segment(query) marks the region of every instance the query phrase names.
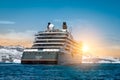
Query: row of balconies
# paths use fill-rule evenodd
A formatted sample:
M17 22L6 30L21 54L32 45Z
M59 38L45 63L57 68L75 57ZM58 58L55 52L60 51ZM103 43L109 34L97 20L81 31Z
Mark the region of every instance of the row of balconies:
M66 43L48 43L50 44L46 43L36 43L38 44L34 44L32 48L42 48L42 49L46 48L50 48L54 49L55 48L60 48L58 49L63 48L67 50L76 51L76 52L79 51L81 51L81 48L79 47L77 47L73 45Z
M54 38L59 37L64 38L62 37L67 37L67 35L43 35L45 36L41 35L37 35L39 36L35 36L35 38L39 38L44 37L49 38L50 37Z
M38 32L38 34L68 34L68 32L59 31L57 32L48 32L42 31L44 32Z
M36 39L36 41L34 41L34 44L62 44L66 42L67 43L73 45L77 47L80 47L82 45L79 45L71 40L69 39Z

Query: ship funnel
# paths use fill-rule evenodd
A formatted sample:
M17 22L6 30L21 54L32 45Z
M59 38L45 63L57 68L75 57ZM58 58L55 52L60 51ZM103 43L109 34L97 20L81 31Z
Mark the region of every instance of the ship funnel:
M63 29L67 29L67 26L66 22L63 22L63 27L62 25Z
M48 31L49 29L49 25L52 23L48 22L47 29Z
M47 27L48 31L53 31L54 29L54 25L49 22L48 21L48 26Z

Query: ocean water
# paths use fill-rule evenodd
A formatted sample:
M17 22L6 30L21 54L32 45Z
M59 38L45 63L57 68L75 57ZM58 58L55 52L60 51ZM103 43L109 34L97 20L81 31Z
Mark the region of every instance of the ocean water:
M63 65L65 66L57 65L31 65L15 64L8 64L0 63L0 80L120 80L120 64L88 64L72 65L67 66Z

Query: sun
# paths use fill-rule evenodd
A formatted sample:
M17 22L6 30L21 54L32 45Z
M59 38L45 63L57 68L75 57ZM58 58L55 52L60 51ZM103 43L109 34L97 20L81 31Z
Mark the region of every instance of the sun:
M85 43L82 48L83 53L84 52L88 52L89 50L89 48Z

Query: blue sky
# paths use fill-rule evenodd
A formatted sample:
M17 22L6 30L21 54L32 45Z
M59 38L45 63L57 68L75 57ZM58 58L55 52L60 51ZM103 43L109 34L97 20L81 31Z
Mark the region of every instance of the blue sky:
M74 22L79 19L81 20L85 20L93 24L98 24L96 25L104 28L102 29L108 29L109 27L109 31L115 29L115 33L116 31L116 30L120 29L119 27L120 19L120 1L118 0L75 0L77 1L69 0L31 0L0 0L0 21L6 21L15 22L15 24L13 25L3 25L5 24L0 25L2 32L6 31L6 29L14 29L18 31L22 31L28 29L28 28L33 30L33 29L37 30L41 27L43 27L47 25L45 24L49 21L53 22L55 25L57 21L59 21L59 25L58 24L56 25L60 26L60 21L68 21L68 24L73 25L74 25ZM69 23L69 21L71 22L73 23Z
M118 54L120 51L120 0L0 0L0 35L9 34L12 32L17 33L22 33L30 31L37 31L45 29L49 21L53 23L55 26L60 28L62 24L63 21L66 21L69 27L71 28L76 40L82 40L86 42L87 43L90 41L97 42L93 44L95 44L99 43L100 44L96 46L102 47L106 47L107 45L107 48L111 46L114 46L114 51L117 49ZM94 38L94 40L90 39L93 38ZM88 36L92 36L90 37L92 38L88 37ZM113 49L112 47L110 49L112 48Z

